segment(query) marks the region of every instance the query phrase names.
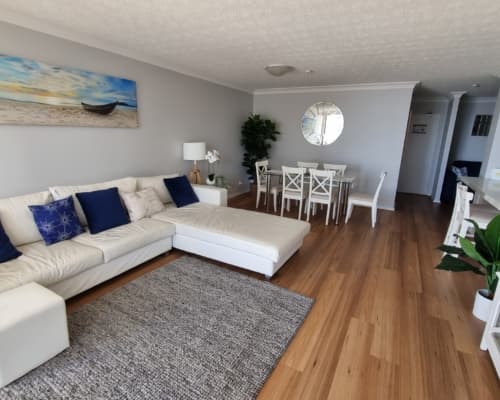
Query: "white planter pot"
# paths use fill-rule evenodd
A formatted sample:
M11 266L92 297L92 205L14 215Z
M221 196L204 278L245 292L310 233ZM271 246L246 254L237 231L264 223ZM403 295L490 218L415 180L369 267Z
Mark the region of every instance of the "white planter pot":
M492 300L487 297L490 292L486 289L481 289L476 292L476 294L473 309L473 315L477 318L483 321L487 321L491 310Z

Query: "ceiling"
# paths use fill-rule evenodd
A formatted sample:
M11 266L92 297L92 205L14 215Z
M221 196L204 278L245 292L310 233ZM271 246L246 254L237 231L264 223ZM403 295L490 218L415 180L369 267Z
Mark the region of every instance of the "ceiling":
M0 0L0 19L12 23L107 50L232 87L248 91L263 88L406 81L422 81L417 91L423 96L442 95L454 90L467 90L471 96L496 96L500 81L500 0L381 0L377 1L355 0L216 0L209 1L169 0L136 1L132 0L88 0L82 1L52 0ZM281 77L272 77L264 71L264 65L281 62L295 66L297 71ZM472 89L472 83L482 83L480 88ZM313 69L313 73L305 74L304 69Z

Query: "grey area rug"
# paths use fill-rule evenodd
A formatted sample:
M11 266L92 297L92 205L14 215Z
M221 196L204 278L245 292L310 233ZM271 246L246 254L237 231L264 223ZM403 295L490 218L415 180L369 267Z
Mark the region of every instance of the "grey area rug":
M28 374L0 390L0 399L84 399L88 400L113 399L215 399L219 400L250 399L255 397L312 306L312 300L266 282L255 280L237 272L228 271L192 257L185 256L128 284L85 306L69 316L70 348Z

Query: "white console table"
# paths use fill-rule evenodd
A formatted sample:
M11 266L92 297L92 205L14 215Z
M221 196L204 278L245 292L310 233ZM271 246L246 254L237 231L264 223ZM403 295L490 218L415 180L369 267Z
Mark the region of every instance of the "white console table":
M490 315L485 327L480 347L483 350L488 350L497 373L497 374L500 379L500 287L496 290L491 310ZM500 271L496 274L500 279Z

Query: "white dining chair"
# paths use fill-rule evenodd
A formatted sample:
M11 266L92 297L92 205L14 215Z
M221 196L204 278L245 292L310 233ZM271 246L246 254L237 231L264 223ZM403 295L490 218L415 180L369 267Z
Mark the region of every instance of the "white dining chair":
M307 170L312 169L317 169L319 165L319 163L315 162L308 162L298 161L297 164L298 167L302 168L306 168Z
M387 174L384 170L380 175L379 181L376 190L374 194L360 193L353 193L349 194L348 201L346 217L345 222L347 223L351 216L354 206L358 206L371 208L371 220L372 228L374 228L376 223L377 217L377 207L379 195L385 178Z
M455 202L447 232L443 244L451 246L459 247L459 237L473 236L474 225L466 220L470 219L475 221L481 229L485 229L491 220L500 213L499 210L487 205L481 205L471 204L473 200L474 194L468 191L468 187L458 181L456 188Z
M323 168L324 170L335 171L336 174L334 175L339 176L344 176L345 172L346 168L347 170L347 165L343 164L337 164L323 163Z
M456 247L459 245L458 240L460 236L464 237L471 226L465 219L470 217L470 203L473 198L473 193L469 192L467 187L459 182L456 187L456 192L455 201L447 232L443 243L448 246L452 246Z
M266 193L267 189L267 179L271 179L271 177L266 175L269 163L269 160L262 160L255 163L257 183L256 207L258 209L261 195ZM278 195L280 191L278 187L272 186L268 195L273 195L273 204L274 212L277 212L277 201Z
M309 223L311 209L315 207L316 204L327 205L325 225L328 225L331 208L333 204L332 219L335 214L336 208L336 200L333 194L333 176L335 175L335 171L325 171L314 169L309 170L310 175L309 192L307 204L307 220Z
M305 197L304 182L304 176L306 172L306 168L296 167L298 168L282 166L283 178L282 194L281 213L283 217L285 205L285 201L288 201L288 205L287 209L289 209L289 200L296 200L299 202L298 219L302 218L301 217L301 213L303 201Z

